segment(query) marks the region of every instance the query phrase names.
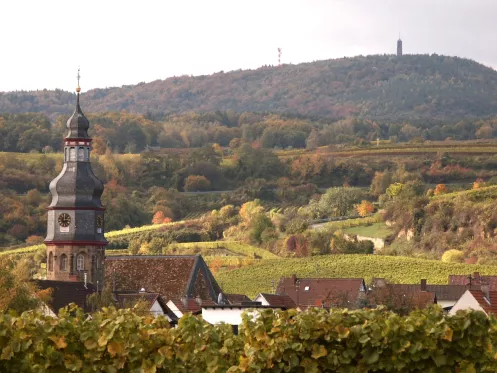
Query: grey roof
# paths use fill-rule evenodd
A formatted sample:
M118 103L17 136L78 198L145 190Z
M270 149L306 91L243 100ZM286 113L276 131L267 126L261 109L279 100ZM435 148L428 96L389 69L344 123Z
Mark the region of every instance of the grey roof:
M77 98L76 108L74 112L67 122L66 125L69 131L66 137L66 139L76 138L81 139L89 139L88 131L89 127L89 122L82 111L79 102L79 92Z
M71 161L65 162L61 172L50 184L50 192L52 196L52 200L49 207L79 207L104 209L100 199L104 189L103 183L94 175L89 162Z

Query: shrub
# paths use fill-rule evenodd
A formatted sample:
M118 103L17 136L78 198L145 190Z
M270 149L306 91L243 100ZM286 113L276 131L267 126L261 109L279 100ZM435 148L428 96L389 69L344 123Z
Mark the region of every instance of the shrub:
M184 188L185 191L204 191L209 190L209 189L211 185L210 181L204 176L198 175L189 175L185 181Z
M369 215L373 213L374 209L374 208L373 204L369 201L365 200L362 200L360 204L355 205L355 207L359 216L364 217Z
M443 255L442 256L442 260L443 262L452 263L460 263L464 262L464 254L462 251L454 249L450 249L450 250L445 251Z
M434 191L434 195L438 195L445 194L449 191L448 190L445 184L437 184Z

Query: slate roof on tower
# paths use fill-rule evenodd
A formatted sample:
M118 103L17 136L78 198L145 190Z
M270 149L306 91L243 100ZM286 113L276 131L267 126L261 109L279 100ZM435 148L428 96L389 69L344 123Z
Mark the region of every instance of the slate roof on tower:
M114 291L133 291L137 292L143 288L145 291L159 293L166 302L171 299L180 299L185 296L189 298L201 297L200 299L216 301L221 290L205 262L201 256L158 256L123 256L107 257L105 261L105 281Z

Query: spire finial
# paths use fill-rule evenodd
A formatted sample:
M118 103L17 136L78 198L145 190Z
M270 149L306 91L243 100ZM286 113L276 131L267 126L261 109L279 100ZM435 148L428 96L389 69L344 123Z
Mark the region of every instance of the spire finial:
M80 85L80 68L78 65L77 81L78 84L77 85L76 92L79 93L80 93L81 90Z

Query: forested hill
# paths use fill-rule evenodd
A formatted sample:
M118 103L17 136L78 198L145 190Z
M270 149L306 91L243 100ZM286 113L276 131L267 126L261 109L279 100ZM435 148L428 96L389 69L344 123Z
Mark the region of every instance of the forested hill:
M222 110L287 113L318 117L337 118L351 116L398 121L428 118L444 120L497 115L497 72L471 60L437 55L407 55L400 57L389 55L345 58L277 67L262 67L256 70L243 70L196 77L183 76L118 88L94 89L84 94L84 107L87 112L125 111L152 115L154 117L169 113L179 113L189 111L211 111ZM43 112L53 118L59 113L67 114L72 111L74 100L73 94L60 90L45 91L0 93L0 112Z

